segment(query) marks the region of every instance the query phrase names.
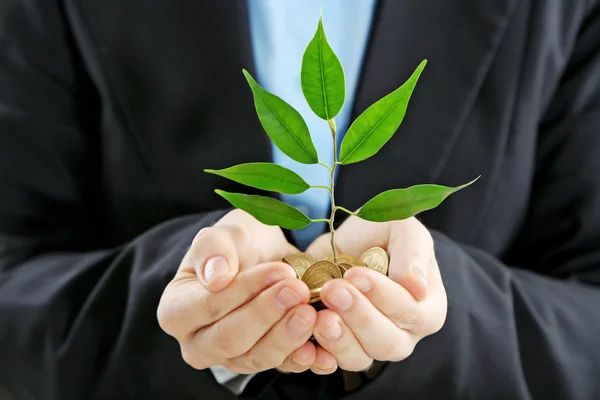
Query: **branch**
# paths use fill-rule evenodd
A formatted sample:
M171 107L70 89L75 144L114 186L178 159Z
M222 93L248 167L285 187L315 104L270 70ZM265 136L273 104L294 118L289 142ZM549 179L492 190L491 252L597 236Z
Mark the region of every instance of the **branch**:
M343 207L339 206L335 206L336 211L337 210L340 210L345 212L351 215L356 216L357 213L349 210Z
M318 164L325 167L331 172L332 170L332 168L326 164L322 162L318 162Z

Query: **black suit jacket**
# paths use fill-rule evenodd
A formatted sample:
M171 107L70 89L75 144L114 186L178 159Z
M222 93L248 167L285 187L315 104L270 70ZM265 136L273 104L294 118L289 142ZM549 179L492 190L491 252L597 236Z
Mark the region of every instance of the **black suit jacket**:
M270 143L255 114L251 93L240 71L253 66L245 1L157 0L23 0L11 7L0 42L0 399L213 399L230 394L205 371L195 371L183 362L176 342L160 330L155 317L158 301L196 231L218 220L230 207L212 189L250 192L246 188L205 173L202 169L270 159ZM450 302L445 328L422 341L407 360L387 365L377 378L344 398L461 399L597 399L600 392L600 27L600 5L594 0L379 0L352 117L403 82L422 59L429 59L399 133L372 159L340 168L337 196L341 205L354 210L379 191L421 183L460 184L482 174L481 180L420 217L431 233ZM291 391L304 378L287 376L273 382L264 394L268 398L323 395L338 374Z

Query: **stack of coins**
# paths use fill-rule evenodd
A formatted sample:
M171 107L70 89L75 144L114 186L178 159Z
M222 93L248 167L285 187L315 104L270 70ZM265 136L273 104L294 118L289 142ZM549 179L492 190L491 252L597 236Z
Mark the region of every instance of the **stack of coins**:
M332 255L318 262L310 253L298 253L285 256L282 261L293 267L296 272L298 278L305 282L310 291L310 299L309 303L318 310L325 308L320 298L320 292L322 287L327 281L343 277L346 271L352 268L361 267L370 268L387 276L389 264L389 258L387 252L380 247L375 247L368 250L359 258L346 254L338 254L336 261Z

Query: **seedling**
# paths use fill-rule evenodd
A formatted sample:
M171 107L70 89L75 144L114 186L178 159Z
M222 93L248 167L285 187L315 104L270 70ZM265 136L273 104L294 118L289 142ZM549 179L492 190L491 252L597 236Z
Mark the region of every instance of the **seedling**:
M215 174L254 188L285 194L299 194L311 188L328 189L331 200L331 217L324 219L312 219L296 208L272 197L226 192L218 189L214 190L235 207L244 210L263 223L291 230L301 229L312 223L328 222L333 256L337 262L334 222L335 213L339 210L368 221L381 222L406 219L438 206L450 195L470 185L478 179L456 187L449 187L433 184L422 184L400 189L393 189L380 193L368 201L356 212L337 205L335 201L334 178L337 166L357 163L375 155L392 137L404 119L410 98L427 61L423 60L405 83L373 104L354 120L344 136L338 152L335 118L345 103L345 80L342 65L327 41L322 22L320 17L316 33L304 52L301 69L301 87L305 98L312 111L329 125L333 142L333 166L320 162L306 123L300 113L285 101L261 87L246 70L242 70L253 93L256 111L263 128L276 146L285 154L297 162L307 164L318 164L329 170L331 178L329 186L312 186L296 173L282 166L266 162L246 163L219 170L206 169L205 172Z

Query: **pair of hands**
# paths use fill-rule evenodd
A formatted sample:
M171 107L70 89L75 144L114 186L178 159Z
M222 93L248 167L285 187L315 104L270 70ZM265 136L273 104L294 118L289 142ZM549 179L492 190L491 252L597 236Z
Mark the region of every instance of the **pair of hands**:
M435 257L432 238L426 228L415 218L385 223L371 223L352 216L335 231L336 244L340 252L358 256L371 247L381 246L390 254L389 278L368 268L352 268L343 278L327 282L322 288L321 299L328 308L317 312L309 303L309 290L290 266L277 260L299 250L287 242L280 228L262 224L245 212L236 209L230 212L212 227L202 229L195 238L178 271L163 293L157 312L159 324L164 331L178 340L184 361L199 370L219 365L237 373L250 374L276 368L282 372L299 373L309 369L317 374L331 374L338 368L348 371L364 371L375 361L401 361L411 354L419 340L438 331L445 321L447 309L446 294ZM329 233L316 239L307 250L319 260L331 254ZM313 333L318 344L307 341Z

